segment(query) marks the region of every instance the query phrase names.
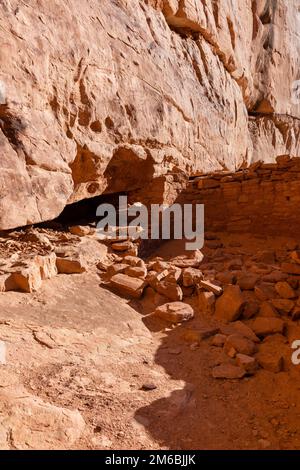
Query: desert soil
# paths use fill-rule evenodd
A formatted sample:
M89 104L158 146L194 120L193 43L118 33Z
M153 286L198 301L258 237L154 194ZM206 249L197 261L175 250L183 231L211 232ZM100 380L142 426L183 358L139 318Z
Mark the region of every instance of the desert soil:
M298 398L300 389L300 367L289 364L279 374L260 368L254 375L235 380L216 379L212 377L212 369L221 362L222 350L211 345L211 337L196 344L187 341L185 333L215 324L214 319L198 310L195 296L187 301L195 308L195 318L175 327L148 316L153 307L147 298L140 300L123 299L107 288L97 270L92 269L80 274L60 275L44 282L39 290L33 293L0 292L0 338L6 345L6 364L0 365L0 447L10 449L220 449L297 449L300 445L300 403ZM235 258L242 255L252 256L260 250L281 250L288 240L280 238L271 240L259 238L220 236L222 252ZM165 259L183 251L181 242L168 242L154 254ZM216 249L205 248L208 263L216 254Z

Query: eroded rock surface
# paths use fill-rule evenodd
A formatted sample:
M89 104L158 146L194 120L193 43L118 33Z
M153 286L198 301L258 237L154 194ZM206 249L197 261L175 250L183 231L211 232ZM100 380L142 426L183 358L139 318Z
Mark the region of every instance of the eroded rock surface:
M2 0L0 7L0 35L1 45L0 71L1 91L0 118L1 177L0 184L0 229L6 229L55 218L68 203L103 193L141 188L148 182L165 174L181 170L189 173L225 169L233 170L254 160L272 161L280 154L299 155L299 126L300 108L293 83L299 78L299 7L296 0L284 1L221 0L204 2L169 0L162 1L114 0L85 0L81 2L34 0L27 5L14 0Z

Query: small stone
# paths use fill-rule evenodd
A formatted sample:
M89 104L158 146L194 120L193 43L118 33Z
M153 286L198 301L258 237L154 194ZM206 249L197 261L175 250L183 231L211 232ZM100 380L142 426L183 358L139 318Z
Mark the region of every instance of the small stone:
M165 276L165 281L168 282L175 284L181 281L182 271L180 268L176 267L170 267L168 271L168 273L166 277Z
M107 273L110 277L116 274L120 273L124 273L124 272L128 267L128 265L123 263L116 263L118 264L113 264L108 267L107 269Z
M145 279L147 272L146 268L130 266L128 266L125 270L125 274L129 276L138 278L143 279Z
M142 385L141 389L145 391L151 391L157 389L157 385L151 382L147 383L146 383Z
M41 276L42 280L50 279L54 277L58 274L58 272L56 264L56 254L54 253L50 253L49 255L45 255L43 256L39 255L34 258L34 262L36 262L40 268Z
M181 301L183 297L183 293L181 288L179 285L163 280L165 281L157 282L155 284L155 290L169 299L173 301Z
M262 277L262 281L269 283L274 283L286 280L287 276L287 274L282 272L278 270L277 270L263 276Z
M237 277L237 283L242 290L253 290L259 279L259 276L255 274L251 273L242 273L241 275Z
M276 297L276 292L272 283L262 283L256 286L255 285L254 291L257 298L261 301L265 301L273 298Z
M284 314L286 314L290 313L293 309L295 305L296 304L292 301L287 299L273 299L272 301L272 305L273 305L275 309Z
M187 268L191 267L194 268L198 268L204 257L204 256L199 250L195 250L195 252L191 252L190 256L189 257L183 256L179 256L175 258L172 259L172 264L173 264L177 267L183 268Z
M281 282L276 283L275 288L276 292L278 293L281 298L286 299L292 299L296 297L296 293L295 292L289 284L289 283L285 281L281 281Z
M298 264L300 264L300 251L296 250L294 250L290 255L291 259Z
M181 302L171 302L160 306L154 311L154 315L164 320L168 321L172 323L178 323L192 319L194 316L194 311L192 307L188 304Z
M204 313L212 314L213 312L216 299L214 294L211 292L199 291L198 294L198 302L199 310Z
M170 263L162 261L163 260L155 260L157 261L152 261L148 263L148 270L154 271L158 273L160 273L164 271L168 272L169 266L170 268Z
M84 226L76 225L77 226L73 226L69 227L69 231L74 235L76 235L80 237L86 236L90 234L91 230L92 229L88 226Z
M257 317L252 324L252 328L254 332L255 332L257 336L262 337L278 333L283 333L284 327L285 325L283 321L279 318L273 318Z
M126 264L131 266L136 267L146 268L146 264L145 263L141 258L134 256L126 255L128 256L123 257L122 262Z
M236 276L230 271L226 271L224 272L218 273L216 276L216 280L223 284L234 284L236 281Z
M133 248L133 246L132 242L128 241L123 241L125 242L119 242L113 243L112 242L111 247L114 251L121 252L127 251Z
M270 441L269 441L265 439L260 439L258 440L258 444L259 444L261 449L266 449L270 447L271 445Z
M226 268L229 270L233 271L237 271L241 270L242 266L243 266L243 262L241 258L235 258L226 263Z
M215 327L200 327L200 328L196 330L190 329L186 329L183 334L183 339L188 342L193 343L198 343L198 344L203 340L207 339L214 335L219 331L219 329Z
M274 264L276 260L275 259L275 255L274 251L269 250L265 250L258 253L255 259L257 261L261 263L268 264Z
M182 273L183 277L183 286L186 287L191 287L199 284L200 282L203 278L203 273L199 270L195 268L185 268Z
M252 301L247 301L244 305L242 312L242 317L246 319L249 319L253 317L257 314L259 310L259 306L258 302Z
M279 315L278 314L278 313L274 306L268 301L264 301L266 302L262 302L262 303L259 310L259 316L264 317L271 318L269 317L273 318Z
M142 296L145 285L144 279L135 278L121 273L122 274L117 274L112 277L110 281L113 288L122 294L131 297L135 298L139 298Z
M18 290L22 292L29 293L37 291L41 286L42 282L41 271L40 267L37 263L33 263L27 266L16 270L12 272L12 278L9 279L9 282L15 287L10 290Z
M168 276L169 272L169 270L167 269L164 270L155 275L154 279L156 283L157 281L159 282L166 278Z
M262 344L258 353L256 356L259 365L264 369L272 372L277 373L282 371L284 367L284 356L280 350L280 344L273 344L268 342Z
M218 347L223 347L225 343L227 336L223 334L216 334L212 340L212 345Z
M248 355L242 354L240 353L236 355L236 361L237 365L243 368L247 373L251 375L254 374L258 367L258 365L256 359Z
M234 333L227 333L230 334L239 334L249 339L255 343L259 343L260 341L259 339L251 328L247 325L241 321L237 321L233 322L229 325L224 325L222 328L223 331L227 329L232 329Z
M300 265L295 263L289 263L285 262L281 264L281 269L284 273L296 275L300 275Z
M229 322L233 321L238 319L241 314L242 308L244 304L244 299L241 291L239 286L230 285L225 287L224 292L217 300L216 303L215 315L217 319Z
M239 379L243 378L246 374L246 372L244 368L228 363L229 364L224 364L214 367L212 371L212 375L214 378L223 379Z
M228 336L225 342L224 346L224 350L227 354L229 352L231 348L233 348L239 353L251 356L255 353L257 349L255 343L247 338L244 337L240 335L234 334L236 335L232 335Z
M57 257L56 262L58 273L63 274L77 274L85 272L86 270L85 265L84 267L79 259L65 258L63 258Z
M218 296L219 296L222 294L223 290L223 288L208 281L201 280L199 284L200 287L205 290L213 293Z

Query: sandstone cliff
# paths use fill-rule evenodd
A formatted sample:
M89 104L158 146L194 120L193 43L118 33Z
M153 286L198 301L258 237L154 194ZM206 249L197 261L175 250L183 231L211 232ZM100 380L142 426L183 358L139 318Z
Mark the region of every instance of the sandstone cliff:
M55 218L68 203L103 193L140 188L159 175L181 170L192 173L224 169L234 170L257 160L273 162L278 155L300 156L300 105L296 95L297 81L300 77L300 12L297 0L50 0L30 0L26 3L15 0L0 0L0 36L1 44L0 67L0 229L6 229Z

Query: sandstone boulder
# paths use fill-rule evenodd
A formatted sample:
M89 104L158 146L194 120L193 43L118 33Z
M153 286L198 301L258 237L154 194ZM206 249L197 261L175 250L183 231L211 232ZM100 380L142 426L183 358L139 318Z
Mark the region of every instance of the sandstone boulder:
M216 301L215 315L217 319L222 320L226 322L230 322L238 319L241 314L242 308L244 303L244 299L241 291L239 287L240 286L230 285L224 288L224 292Z
M194 312L192 307L188 304L181 302L172 302L163 305L156 308L154 315L157 316L163 320L167 321L171 323L180 323L184 321L188 321L194 317Z
M145 285L145 280L134 277L129 276L125 274L120 273L114 275L110 280L111 286L118 292L123 295L135 298L139 298L142 296Z

